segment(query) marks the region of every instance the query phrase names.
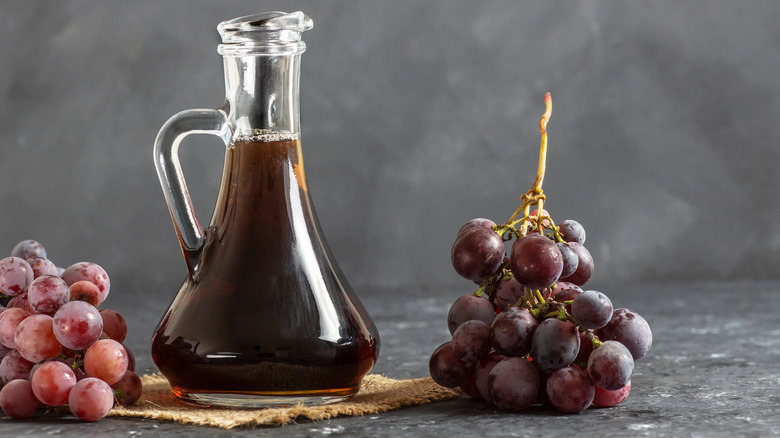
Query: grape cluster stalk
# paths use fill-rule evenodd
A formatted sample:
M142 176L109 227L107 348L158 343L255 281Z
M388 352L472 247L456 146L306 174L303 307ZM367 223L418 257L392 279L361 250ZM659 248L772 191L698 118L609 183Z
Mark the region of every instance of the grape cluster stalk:
M52 409L71 413L82 421L96 421L106 416L116 403L130 406L140 398L142 390L141 380L135 372L135 360L131 351L122 343L127 335L127 325L122 315L111 309L97 310L109 294L110 280L103 267L91 262L79 262L62 269L48 259L45 248L37 241L25 240L15 246L10 257L0 259L0 409L13 419L27 418L39 411Z
M542 189L545 176L548 140L547 127L552 111L551 95L544 96L545 110L539 121L541 141L537 175L531 188L520 196L520 205L504 224L498 224L487 218L475 218L464 224L458 232L451 251L451 261L456 273L478 285L473 293L459 296L450 308L447 323L452 339L439 346L432 354L429 363L429 371L434 381L443 386L458 387L469 396L487 401L502 410L520 411L538 403L565 413L579 413L591 407L611 407L623 402L629 395L635 362L646 354L652 344L652 332L646 320L635 311L624 308L614 308L609 298L602 292L582 289L594 273L594 260L585 245L587 231L577 220L567 219L557 224L545 208L546 197Z

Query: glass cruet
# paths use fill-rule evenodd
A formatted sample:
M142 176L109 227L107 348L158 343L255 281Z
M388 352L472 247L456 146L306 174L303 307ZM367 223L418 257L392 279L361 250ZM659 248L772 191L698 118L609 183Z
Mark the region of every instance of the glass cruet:
M341 400L356 393L365 374L372 368L379 354L379 336L374 324L343 275L325 241L310 198L301 155L299 116L299 79L301 54L306 50L300 34L312 27L312 20L302 13L269 12L226 21L217 26L223 42L218 49L224 60L226 100L217 110L186 110L175 115L163 125L154 143L155 164L189 273L152 337L152 359L169 382L175 395L186 401L215 406L252 407L325 403ZM222 139L227 147L221 184L210 225L203 229L195 213L178 158L178 146L188 134L212 134Z

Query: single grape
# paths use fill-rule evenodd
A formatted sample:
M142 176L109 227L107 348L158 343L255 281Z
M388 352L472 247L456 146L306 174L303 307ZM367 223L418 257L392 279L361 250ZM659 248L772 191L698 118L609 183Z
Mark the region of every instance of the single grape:
M491 328L484 321L476 320L471 320L465 322L458 327L453 334L452 345L454 355L460 360L468 362L475 362L485 355L490 351L491 344L490 340L491 332Z
M587 367L588 373L593 380L594 384L606 390L617 390L625 386L630 379L634 368L634 361L628 349L622 344L616 341L604 341L590 356Z
M114 393L111 387L105 382L97 378L88 377L76 383L70 392L68 400L69 408L72 414L82 421L97 421L105 417L113 407L114 401Z
M30 315L30 313L20 308L10 308L0 313L0 342L4 346L12 349L16 348L16 344L14 340L14 336L17 326L26 318Z
M57 361L52 361L42 364L34 373L31 380L32 389L37 399L48 406L58 406L63 405L68 402L68 396L71 390L77 381L75 374L71 368L65 363Z
M539 324L526 308L510 308L496 316L491 327L492 335L492 345L498 353L507 356L514 356L518 357L527 355L531 350L533 335Z
M583 411L588 408L594 399L595 389L593 382L587 372L575 366L569 366L554 371L548 378L546 388L548 397L553 406L558 410L565 413L577 413Z
M495 352L490 352L477 363L474 372L474 378L476 386L482 398L491 403L488 384L489 374L495 366L497 364L506 358L506 357Z
M580 338L576 326L570 322L553 318L549 318L541 322L536 329L533 335L532 342L532 355L534 360L538 366L544 369L553 370L565 367L573 362L577 355L579 350Z
M513 357L503 360L494 366L489 375L488 380L488 389L492 403L501 410L520 411L527 408L535 401L539 386L539 374L535 366L525 358Z
M27 380L30 374L31 370L35 364L22 357L17 350L11 350L0 362L0 386L7 384L16 379L22 379Z
M631 382L630 379L624 387L617 390L609 391L596 386L595 387L595 395L592 403L594 406L602 408L616 406L624 401L629 395L631 387Z
M584 285L591 278L594 268L593 258L588 250L583 245L573 242L569 243L569 245L577 254L579 258L578 266L574 273L567 277L561 278L562 280L576 284L580 286Z
M0 408L9 416L14 419L22 419L31 417L37 410L40 404L32 390L32 385L28 380L18 379L10 382L4 386L0 392Z
M513 275L519 283L530 289L543 289L549 287L558 280L563 268L563 262L561 254L556 244L547 237L534 233L526 236L518 240L513 244L510 256L510 264Z
M63 279L59 277L51 275L44 275L34 280L29 288L28 297L31 306L39 313L53 316L59 308L70 300L70 289Z
M459 325L466 321L475 319L480 320L490 325L495 317L495 310L492 304L489 300L469 294L459 297L452 305L448 313L448 329L452 335Z
M34 363L36 363L48 358L56 357L62 350L62 346L56 338L53 331L53 317L42 314L28 316L17 326L14 339L19 353L26 359Z
M493 229L491 228L497 224L495 222L489 219L481 218L472 219L463 225L459 230L456 237L459 237L472 229L476 228L480 228Z
M47 259L42 257L32 257L26 260L32 269L34 278L37 278L43 275L48 275L59 276L59 273L54 263Z
M140 378L135 372L128 370L122 378L122 379L111 386L117 397L119 403L125 406L133 406L140 397L142 393L142 383Z
M432 378L437 384L447 387L457 387L467 382L471 376L475 367L475 363L462 361L455 356L453 351L451 342L445 342L434 351L429 361L429 371Z
M578 266L579 262L579 257L576 252L572 249L568 243L562 243L560 242L556 244L561 253L563 262L563 269L559 277L564 278L569 276L575 272Z
M574 298L571 307L571 315L584 327L588 329L597 329L603 327L611 320L613 309L612 303L606 295L600 292L592 290L588 290Z
M492 229L481 227L474 227L456 238L451 251L451 258L452 264L457 273L467 279L477 282L481 282L494 275L503 260L504 252L504 244L502 238Z
M12 256L21 258L25 260L32 257L39 257L46 258L47 254L45 249L42 244L34 240L24 240L15 245L12 251Z
M609 323L595 332L601 341L611 340L615 340L626 346L635 361L641 358L649 351L652 344L652 332L649 325L646 320L637 313L629 309L622 308L620 309L615 309Z
M584 290L579 286L573 283L568 282L564 281L557 281L554 287L551 291L550 295L557 301L564 301L557 298L557 294L562 291L566 289L570 289L572 288L578 290L580 294Z
M505 310L512 306L514 306L523 295L524 293L524 288L511 274L508 276L503 276L497 281L495 295L496 303L500 308Z
M91 262L79 262L70 266L62 273L62 277L65 282L69 286L79 281L89 281L97 285L100 291L100 298L99 302L101 303L105 300L109 293L110 287L110 280L105 270L100 266Z
M474 399L480 399L482 398L480 394L476 385L475 375L473 373L470 378L465 382L459 386L462 392Z
M86 374L90 377L96 377L104 381L110 385L120 380L124 375L128 368L128 357L126 351L119 342L109 339L102 339L97 341L88 348L84 356L84 367Z
M529 221L531 225L531 230L538 230L537 218L538 216L537 211L538 213L538 208L535 208L529 212ZM544 219L545 217L549 218L550 217L549 213L546 209L542 209L541 215L543 219L542 220L542 227L550 227L551 223L550 223L549 219Z
M0 260L0 293L10 296L15 296L23 293L27 291L34 278L33 270L30 266L24 259L16 257L7 257Z
M91 282L82 280L83 281L78 281L70 285L70 301L83 301L88 303L97 308L101 303L100 298L101 294L98 286Z
M575 242L580 244L584 244L586 237L586 233L584 227L578 222L574 220L568 219L562 221L558 224L559 232L562 238L567 242Z
M127 333L127 323L120 313L110 309L103 309L99 312L102 319L103 330L109 337L109 338L121 343L124 341Z
M65 304L57 311L53 318L53 330L56 337L63 346L72 350L84 350L98 340L104 328L104 321L99 311L93 306L83 301L73 301Z

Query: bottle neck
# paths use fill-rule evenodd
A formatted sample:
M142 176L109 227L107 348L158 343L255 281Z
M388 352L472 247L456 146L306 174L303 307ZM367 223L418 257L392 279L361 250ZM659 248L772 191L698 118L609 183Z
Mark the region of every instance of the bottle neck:
M262 141L277 140L295 140L300 138L299 111L299 94L300 52L291 54L257 55L236 56L223 54L226 86L226 97L229 123L233 130L233 142L250 139Z

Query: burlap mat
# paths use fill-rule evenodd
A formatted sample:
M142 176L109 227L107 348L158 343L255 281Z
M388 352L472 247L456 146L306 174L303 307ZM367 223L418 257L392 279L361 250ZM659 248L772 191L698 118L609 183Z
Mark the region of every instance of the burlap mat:
M143 393L138 402L132 407L116 407L108 415L166 420L189 424L216 426L229 429L237 427L258 426L278 426L300 419L306 419L314 421L323 420L339 416L353 416L379 413L406 407L415 406L458 397L457 391L439 386L429 378L397 380L378 375L367 375L364 379L358 394L346 401L320 406L255 409L204 408L190 405L181 401L173 395L165 377L155 374L142 376Z

